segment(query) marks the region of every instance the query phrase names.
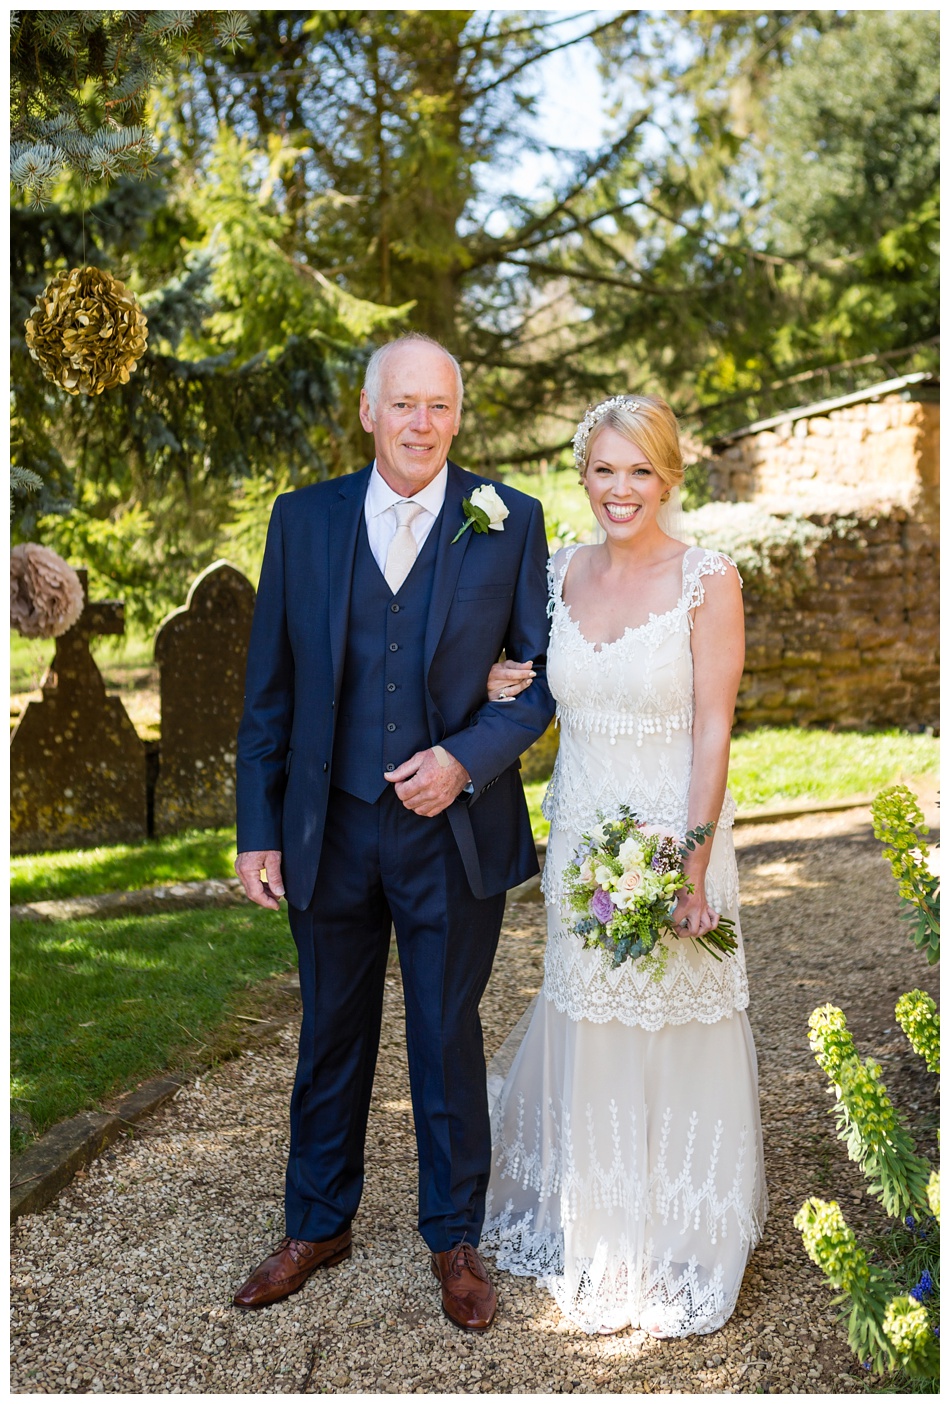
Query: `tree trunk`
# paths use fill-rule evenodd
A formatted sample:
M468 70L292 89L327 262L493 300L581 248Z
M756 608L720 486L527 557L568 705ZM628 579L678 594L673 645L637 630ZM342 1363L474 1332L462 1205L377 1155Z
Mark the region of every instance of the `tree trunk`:
M460 37L469 17L468 12L414 11L398 38L414 69L415 89L407 116L409 120L399 205L400 225L394 229L392 255L393 301L415 300L411 325L454 348L458 337L458 311L464 262L457 226L473 187L462 129L463 85L460 73L462 57Z

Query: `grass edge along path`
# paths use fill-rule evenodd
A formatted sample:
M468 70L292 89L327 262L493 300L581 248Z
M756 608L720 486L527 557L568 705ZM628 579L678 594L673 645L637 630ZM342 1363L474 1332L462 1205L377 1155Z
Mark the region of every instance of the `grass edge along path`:
M11 926L11 1080L13 1109L30 1117L33 1134L42 1134L50 1126L162 1072L184 1071L233 1043L233 1020L242 1017L253 1020L294 1006L289 996L275 996L273 978L295 969L295 953L284 915L250 906L56 923L17 922ZM13 1131L13 1150L22 1150L33 1137L22 1127Z

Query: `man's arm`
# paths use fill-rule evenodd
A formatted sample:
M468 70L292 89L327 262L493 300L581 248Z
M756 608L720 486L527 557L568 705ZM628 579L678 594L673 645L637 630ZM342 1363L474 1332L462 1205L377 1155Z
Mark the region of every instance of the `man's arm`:
M257 859L270 853L278 856L282 846L281 817L286 778L285 768L293 717L294 661L287 631L283 535L281 511L282 498L277 499L271 516L254 613L247 659L244 708L237 739L237 844L239 855ZM270 876L271 864L261 861L256 868L267 867Z
M554 703L546 681L546 658L549 628L547 613L547 545L541 504L533 502L504 648L507 656L518 661L534 660L535 678L532 685L511 702L485 702L478 712L478 723L442 740L445 751L459 763L462 770L471 778L474 790L472 801L542 735L554 714Z

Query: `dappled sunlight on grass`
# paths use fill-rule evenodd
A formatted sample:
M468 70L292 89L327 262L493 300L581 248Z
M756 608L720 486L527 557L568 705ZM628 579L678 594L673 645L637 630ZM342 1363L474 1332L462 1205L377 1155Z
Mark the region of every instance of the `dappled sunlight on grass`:
M186 1064L196 1048L227 1015L232 999L247 987L294 966L294 954L284 915L250 907L162 913L149 916L129 916L111 921L71 921L51 927L35 922L14 922L11 931L11 975L12 1072L36 1130L93 1105L100 1099L170 1067Z
M891 730L870 733L794 728L761 728L734 737L732 744L728 784L741 810L779 804L783 801L809 798L830 800L875 792L901 779L936 775L939 764L939 742L934 736Z
M552 545L566 544L565 527L579 541L590 541L596 525L586 494L581 486L575 468L551 470L544 474L514 473L505 475L504 482L509 486L538 499L542 505L548 538Z
M939 741L932 736L892 730L878 733L834 732L797 728L764 728L734 737L732 743L728 784L741 812L775 806L787 801L812 799L819 803L876 792L900 780L935 780L939 772ZM550 827L539 810L548 781L543 779L524 786L535 839L546 839Z
M215 878L222 879L234 876L235 832L232 827L214 830L192 830L170 837L133 844L17 856L11 859L11 903L23 903L69 896L82 896Z

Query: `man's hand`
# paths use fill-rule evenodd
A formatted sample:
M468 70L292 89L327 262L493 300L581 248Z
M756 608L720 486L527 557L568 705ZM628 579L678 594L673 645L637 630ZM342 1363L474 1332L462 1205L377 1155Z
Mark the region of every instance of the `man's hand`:
M406 808L424 817L434 817L447 808L470 781L470 777L462 765L439 746L437 755L433 749L418 752L393 771L385 773L385 778L395 785L397 796Z
M279 899L284 896L284 887L281 874L281 851L268 850L238 853L235 863L235 871L240 879L246 895L251 901L263 907L275 910L279 909ZM262 873L266 873L266 879L262 882Z

